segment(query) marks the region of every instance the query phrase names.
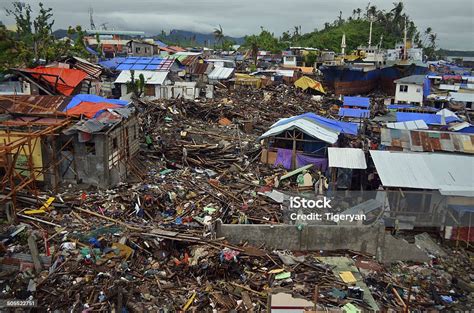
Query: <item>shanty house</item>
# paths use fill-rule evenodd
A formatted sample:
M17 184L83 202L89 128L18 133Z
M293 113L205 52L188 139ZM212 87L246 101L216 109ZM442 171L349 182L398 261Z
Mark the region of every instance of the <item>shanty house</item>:
M327 148L337 143L341 134L353 135L357 135L358 127L356 124L338 121L322 117L312 113L305 113L303 115L282 119L271 126L269 130L258 138L263 141L263 147L261 161L268 164L281 165L288 169L292 169L306 165L310 163L325 171L327 167Z
M471 155L451 153L407 152L381 151L371 150L370 154L373 161L382 186L386 193L389 204L389 209L387 219L398 220L400 225L404 224L408 227L440 227L445 225L448 208L460 205L470 207L474 212L474 177L471 172L474 167L474 159Z
M143 75L145 79L144 98L151 99L168 98L168 90L165 85L171 85L171 81L167 77L169 73L168 71L147 71L135 70L133 76L134 74L134 79L138 80L140 75ZM114 83L120 87L122 97L123 97L132 91L128 90L127 83L131 82L132 78L132 71L128 70L123 70L116 79Z
M423 105L423 87L425 79L425 75L410 75L412 76L405 77L394 81L396 84L395 103L409 103Z

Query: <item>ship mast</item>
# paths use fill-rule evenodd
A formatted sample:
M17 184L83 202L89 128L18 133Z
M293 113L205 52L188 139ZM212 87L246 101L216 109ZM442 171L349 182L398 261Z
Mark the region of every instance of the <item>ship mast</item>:
M406 60L407 58L407 17L405 17L405 21L404 34L404 50L403 59Z
M372 23L373 23L371 19L370 24L369 37L368 46L371 47L372 31Z

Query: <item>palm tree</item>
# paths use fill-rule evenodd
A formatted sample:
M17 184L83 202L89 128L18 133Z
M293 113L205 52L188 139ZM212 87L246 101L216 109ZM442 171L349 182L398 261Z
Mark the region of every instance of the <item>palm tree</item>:
M215 42L218 44L222 42L225 36L224 35L223 30L221 25L219 23L219 28L215 28L213 32L213 34L215 38Z
M358 15L358 19L360 19L360 17L362 10L359 8L358 7L356 11Z

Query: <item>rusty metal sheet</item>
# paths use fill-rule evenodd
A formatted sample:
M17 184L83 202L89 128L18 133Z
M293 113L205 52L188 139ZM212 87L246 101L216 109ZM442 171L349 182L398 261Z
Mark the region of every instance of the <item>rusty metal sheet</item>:
M35 95L0 95L0 112L11 113L52 113L61 112L67 105L70 101L72 97L66 96Z

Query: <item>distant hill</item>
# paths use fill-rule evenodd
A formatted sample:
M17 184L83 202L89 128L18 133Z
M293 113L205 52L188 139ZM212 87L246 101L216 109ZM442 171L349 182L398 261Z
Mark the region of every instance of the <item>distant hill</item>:
M65 29L60 29L56 30L52 33L53 35L56 39L60 39L66 37L67 35L67 30Z
M474 51L453 50L451 50L441 49L440 48L439 53L445 56L466 57L474 57Z
M191 31L181 30L173 30L168 34L162 35L156 35L155 38L159 39L167 43L171 43L187 45L197 45L201 46L206 45L214 45L215 41L215 36L211 33L200 33ZM242 44L244 41L244 37L237 37L225 36L225 40L233 41L237 44Z

